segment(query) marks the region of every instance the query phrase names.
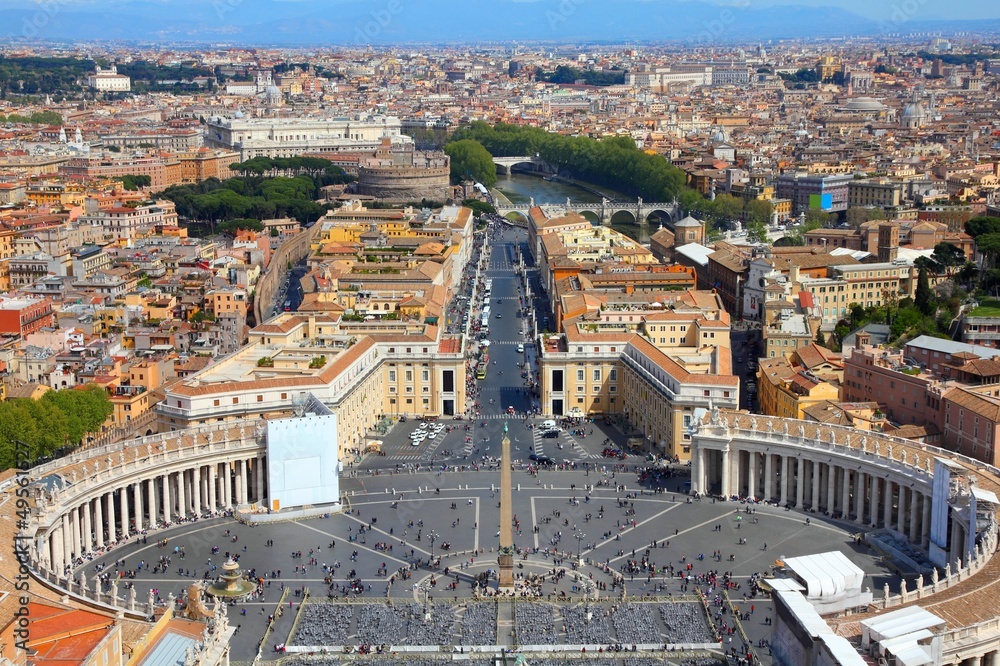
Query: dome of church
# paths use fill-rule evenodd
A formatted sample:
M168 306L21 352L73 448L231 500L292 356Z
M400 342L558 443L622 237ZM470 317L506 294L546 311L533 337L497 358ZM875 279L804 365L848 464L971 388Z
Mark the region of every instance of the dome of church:
M728 136L726 132L723 128L719 127L715 131L712 136L712 141L715 143L725 143L729 141Z
M871 97L861 96L849 100L842 108L842 110L856 112L879 112L885 110L885 105Z

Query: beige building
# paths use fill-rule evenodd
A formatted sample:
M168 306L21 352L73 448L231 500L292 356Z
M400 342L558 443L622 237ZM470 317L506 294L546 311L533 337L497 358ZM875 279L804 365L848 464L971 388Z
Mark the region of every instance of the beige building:
M299 396L311 392L338 417L339 452L358 451L366 433L383 417L462 414L466 409L465 366L459 337L440 336L436 326L423 326L420 334L397 334L373 322L366 329L363 324L347 329L342 327L339 316L283 314L252 330L248 346L172 386L158 408L161 430L176 430L199 424L288 414Z

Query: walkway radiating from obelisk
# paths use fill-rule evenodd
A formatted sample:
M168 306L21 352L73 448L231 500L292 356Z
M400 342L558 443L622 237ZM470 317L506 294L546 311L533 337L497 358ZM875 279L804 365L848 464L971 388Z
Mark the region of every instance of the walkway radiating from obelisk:
M500 482L501 482L499 541L499 577L498 590L512 591L514 586L513 577L513 560L514 550L512 526L513 522L512 505L512 482L510 441L507 434L508 427L505 422L502 444Z

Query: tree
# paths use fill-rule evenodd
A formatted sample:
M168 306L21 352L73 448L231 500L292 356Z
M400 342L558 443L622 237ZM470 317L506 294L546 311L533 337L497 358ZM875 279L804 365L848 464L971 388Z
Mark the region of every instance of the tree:
M463 200L462 205L473 210L474 217L479 217L483 214L496 214L496 208L490 204L486 202L474 199Z
M824 227L828 222L830 218L830 214L818 209L808 209L805 213L803 228L803 233L816 229Z
M794 233L789 235L783 236L774 241L773 246L776 247L799 247L804 246L804 240L800 233Z
M826 347L827 343L824 335L822 331L818 329L817 332L816 341L815 339L816 344L822 347Z
M754 223L747 226L747 240L751 243L765 243L767 240L767 229L762 223Z
M976 244L979 251L984 257L984 268L993 268L996 264L996 259L1000 251L1000 232L991 232L976 237Z
M928 272L927 267L923 266L918 269L918 279L915 297L915 303L920 312L926 315L933 315L936 308L934 301L934 296L929 284Z
M950 275L954 267L961 266L967 261L964 253L961 249L950 243L946 242L941 242L936 245L931 258L943 269L945 273Z
M965 231L971 236L978 241L978 237L988 234L1000 233L1000 218L985 216L980 216L968 220L965 224Z
M773 204L769 201L756 199L752 199L745 204L744 213L748 224L761 224L765 225L770 224L773 216Z
M461 181L470 178L488 187L492 187L496 182L496 166L490 153L479 141L469 139L452 142L445 146L445 151L451 159L451 175L454 180Z
M742 199L728 193L724 193L717 196L712 204L713 212L717 220L721 222L728 222L739 218L744 209L744 203Z

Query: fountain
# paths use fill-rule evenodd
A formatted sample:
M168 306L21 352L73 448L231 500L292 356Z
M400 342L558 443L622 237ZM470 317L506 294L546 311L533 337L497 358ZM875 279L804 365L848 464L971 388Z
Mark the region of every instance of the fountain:
M241 599L254 590L254 584L242 578L242 573L237 562L230 559L222 565L223 573L219 576L219 580L208 586L207 593L219 599Z

